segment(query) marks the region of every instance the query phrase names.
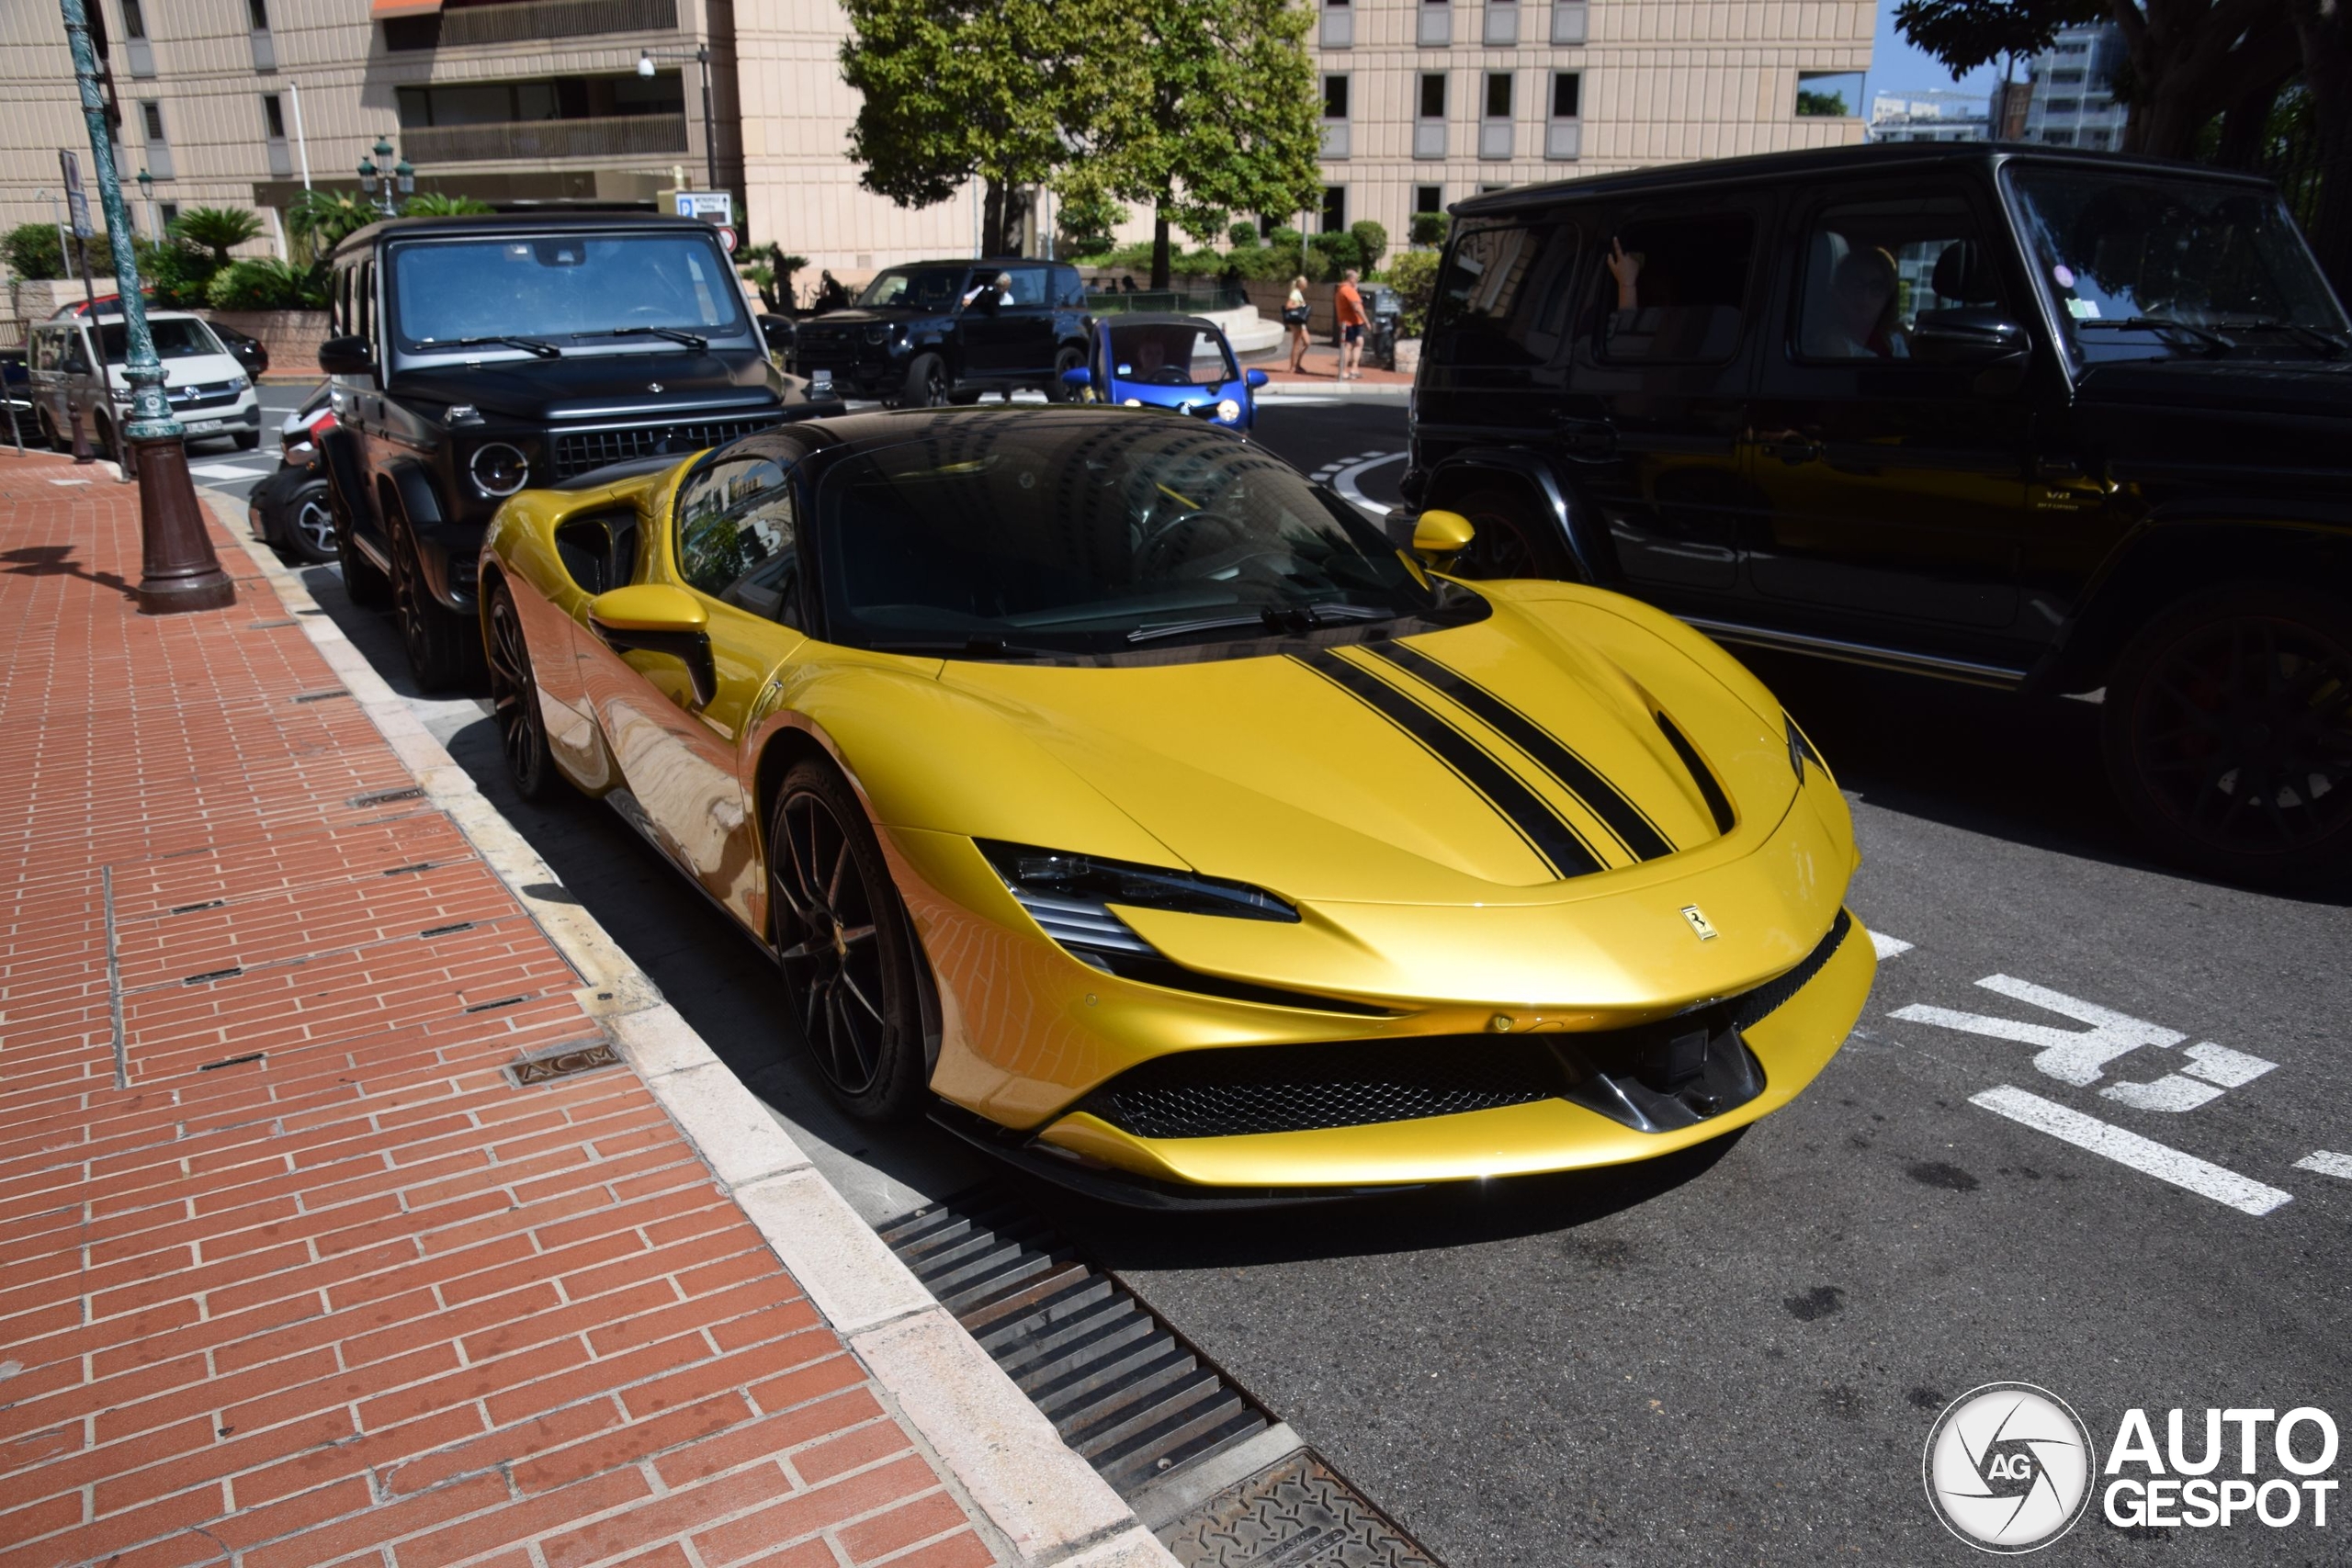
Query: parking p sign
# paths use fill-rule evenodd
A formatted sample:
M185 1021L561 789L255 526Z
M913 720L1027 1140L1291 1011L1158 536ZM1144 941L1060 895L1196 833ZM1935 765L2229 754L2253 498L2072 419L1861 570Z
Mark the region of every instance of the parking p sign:
M732 226L732 192L676 190L671 193L676 216L699 219L718 226Z

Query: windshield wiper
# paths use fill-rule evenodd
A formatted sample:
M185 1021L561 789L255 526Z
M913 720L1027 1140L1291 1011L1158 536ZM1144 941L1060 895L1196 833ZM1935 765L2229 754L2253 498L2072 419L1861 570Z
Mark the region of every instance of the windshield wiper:
M960 640L869 639L862 645L869 650L924 656L985 658L1061 658L1069 651L1011 643L994 635L976 634Z
M2238 346L2231 340L2210 329L2168 317L2136 316L2128 318L2075 320L2074 324L2078 331L2088 329L2165 331L2179 332L2196 339L2215 353L2226 352Z
M424 338L417 340L421 346L462 348L494 344L520 348L540 358L560 358L561 351L554 345L536 338L503 334L490 334L448 340Z
M707 348L707 339L702 335L675 327L639 325L611 328L591 333L576 333L571 335L575 338L593 336L628 337L631 336L656 335L682 344L698 352Z
M2216 325L2230 331L2249 331L2265 330L2285 333L2325 353L2332 358L2352 347L2352 344L2342 335L2293 321L2268 318L2250 318L2222 321Z
M1395 619L1399 613L1368 606L1342 604L1314 604L1290 607L1267 606L1249 615L1211 618L1138 628L1126 635L1130 644L1215 630L1257 627L1278 632L1299 632L1317 626L1339 625L1353 621Z

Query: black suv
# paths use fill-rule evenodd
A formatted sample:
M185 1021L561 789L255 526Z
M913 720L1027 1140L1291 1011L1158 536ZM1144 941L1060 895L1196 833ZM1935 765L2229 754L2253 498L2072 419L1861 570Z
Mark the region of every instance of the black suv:
M333 252L332 335L318 356L332 379L338 423L321 444L332 487L337 549L347 591L359 604L394 607L417 682L427 691L471 682L483 661L475 596L476 558L487 524L503 499L528 486L550 487L614 463L664 454L684 455L784 421L841 411L838 400L811 400L773 367L732 268L711 226L690 219L564 216L392 220L356 231Z
M971 403L984 392L1034 389L1058 401L1069 396L1061 373L1087 363L1088 321L1084 282L1073 266L1022 258L916 262L885 269L865 287L854 306L801 321L797 328L790 366L796 374L842 391L912 407Z
M1648 599L1720 639L2023 692L2103 693L2102 730L2110 775L2130 817L2185 862L2249 881L2321 875L2352 863L2352 333L2277 192L2262 180L2178 164L2022 145L1883 145L1747 158L1510 190L1457 205L1415 391L1408 503L1466 513L1476 527L1470 570L1580 579Z

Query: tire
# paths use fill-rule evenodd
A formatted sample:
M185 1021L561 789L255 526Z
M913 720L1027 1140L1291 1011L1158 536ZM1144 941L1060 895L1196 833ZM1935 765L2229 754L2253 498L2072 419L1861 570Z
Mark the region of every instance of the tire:
M330 495L331 486L322 476L314 476L299 484L282 503L278 525L279 540L301 562L317 566L339 559L339 531L335 525Z
M114 436L112 421L105 415L94 413L89 439L91 448L95 456L108 461L119 461L118 447Z
M537 803L558 794L559 777L548 746L528 644L512 592L502 581L491 589L485 650L492 707L509 781L522 798Z
M35 418L36 431L41 444L52 452L67 450L70 444L61 438L55 423L46 408L37 410Z
M808 759L794 765L782 782L769 825L767 870L775 947L796 1024L816 1071L838 1103L857 1118L876 1122L904 1120L918 1112L927 1098L922 963L883 854L855 794L831 762Z
M1530 504L1522 493L1498 486L1472 491L1449 508L1469 519L1475 531L1472 543L1456 562L1454 575L1476 580L1526 578L1573 580L1577 575L1566 549L1548 520L1530 514Z
M906 387L899 404L903 407L944 407L948 403L948 381L944 361L938 354L927 353L916 356L909 366Z
M394 563L391 577L393 608L413 678L421 691L427 694L469 688L481 684L487 671L481 628L473 618L444 608L433 596L424 577L412 529L396 506L385 521Z
M394 601L391 581L356 546L354 536L355 522L344 499L330 480L329 498L334 518L336 558L347 597L358 607L374 610L390 608Z
M232 437L236 449L243 451L253 451L258 449L260 443L260 433L257 429L253 431L239 433Z
M2260 886L2296 886L2352 872L2352 604L2286 586L2242 586L2203 594L2159 613L2127 646L2109 677L2101 716L2102 743L2110 781L2126 815L2170 859L2222 879Z
M1084 392L1065 385L1062 378L1069 369L1085 367L1088 356L1086 351L1074 345L1065 345L1056 355L1052 379L1046 389L1048 400L1054 403L1083 401Z

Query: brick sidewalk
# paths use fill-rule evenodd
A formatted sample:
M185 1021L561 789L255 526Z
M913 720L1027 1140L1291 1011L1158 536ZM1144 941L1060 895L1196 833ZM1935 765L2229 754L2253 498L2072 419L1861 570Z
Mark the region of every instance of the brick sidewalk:
M1294 374L1287 369L1289 348L1286 341L1275 348L1271 356L1251 361L1252 367L1267 370L1272 383L1305 388L1317 384L1337 385L1339 349L1327 344L1310 347L1304 360L1305 374ZM1365 387L1386 386L1409 389L1415 378L1410 372L1386 371L1368 363L1361 366L1361 378L1350 383Z
M578 976L396 757L262 579L240 574L237 606L216 614L142 620L124 590L138 563L136 491L54 458L0 457L0 1568L494 1564L494 1568L831 1568L872 1562L956 1568L994 1561L955 1494L638 1077L624 1066L519 1089L500 1069L519 1057L602 1038L574 995Z

